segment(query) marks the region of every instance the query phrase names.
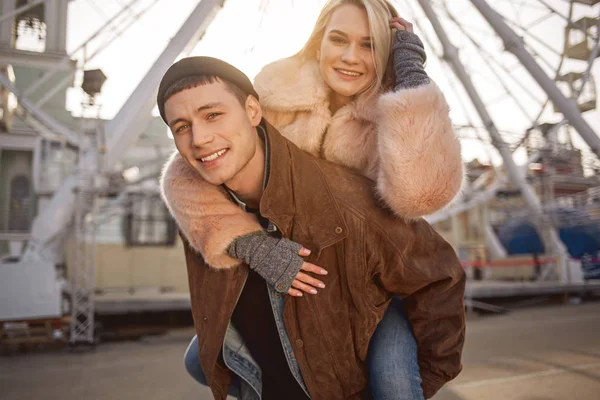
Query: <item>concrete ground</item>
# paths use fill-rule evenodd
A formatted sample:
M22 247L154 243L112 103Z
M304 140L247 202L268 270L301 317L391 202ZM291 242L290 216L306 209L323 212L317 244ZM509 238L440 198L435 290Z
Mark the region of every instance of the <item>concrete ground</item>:
M557 306L523 310L500 316L473 317L469 319L466 345L464 355L464 372L436 395L435 400L512 399L527 400L600 399L600 303L589 304ZM209 391L197 384L186 374L182 362L182 355L192 334L192 330L180 330L164 336L147 338L140 341L101 344L94 352L80 353L59 352L0 357L0 398L4 400L136 399L153 400L200 400L212 398Z
M467 338L463 355L464 371L437 394L435 400L470 400L474 399L531 400L600 399L600 302L581 305L570 305L525 310L498 317L471 318L467 326Z

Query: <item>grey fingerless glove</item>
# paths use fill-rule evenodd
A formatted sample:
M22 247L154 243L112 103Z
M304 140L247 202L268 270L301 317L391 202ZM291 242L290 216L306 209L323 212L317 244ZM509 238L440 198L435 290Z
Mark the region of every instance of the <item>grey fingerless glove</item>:
M396 80L395 92L402 89L413 88L429 83L430 81L428 76L424 69L424 64L426 60L426 55L423 44L419 37L415 34L404 30L400 30L396 32L392 46L392 50Z
M304 261L298 254L302 246L299 244L287 239L281 239L270 236L264 232L256 232L239 237L232 242L228 249L228 255L241 260L247 264L280 293L287 293L291 286L293 281L300 270Z

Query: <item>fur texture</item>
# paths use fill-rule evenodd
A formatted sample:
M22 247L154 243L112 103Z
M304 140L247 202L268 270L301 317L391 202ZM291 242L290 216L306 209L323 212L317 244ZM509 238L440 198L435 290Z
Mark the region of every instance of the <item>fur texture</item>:
M302 149L313 154L357 170L367 177L377 181L378 194L399 217L416 218L433 213L447 206L456 196L461 188L463 180L463 168L460 143L454 134L449 115L449 108L443 95L434 82L416 88L387 93L376 99L360 98L339 110L332 116L329 110L329 89L323 81L316 61L303 62L294 57L278 61L266 66L255 79L255 87L260 96L265 118L286 137Z
M176 220L180 230L192 247L202 255L207 263L215 268L229 268L239 265L240 261L227 255L227 249L233 240L238 237L253 232L262 231L262 228L254 216L241 210L237 205L233 203L226 192L221 188L205 182L184 160L176 151L170 158L163 169L160 185L163 199L171 213Z

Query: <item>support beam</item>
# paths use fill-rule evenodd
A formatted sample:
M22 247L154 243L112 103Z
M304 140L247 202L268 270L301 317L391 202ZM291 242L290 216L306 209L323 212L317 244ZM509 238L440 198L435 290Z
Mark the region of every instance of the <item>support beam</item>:
M515 55L518 59L549 97L554 104L561 112L569 122L578 132L594 153L600 158L600 139L591 127L583 117L575 101L568 98L562 93L555 83L543 70L537 63L533 56L531 56L524 46L523 41L504 21L502 16L492 9L485 0L471 0L471 2L488 22L502 40L503 40L506 50Z
M20 13L25 11L44 2L46 0L34 0L12 11L4 13L0 16L0 22L2 22L10 18L15 16Z
M34 123L38 123L37 127L41 129L45 129L57 135L62 139L70 143L71 145L76 146L79 144L79 135L65 126L46 113L22 95L16 88L7 76L0 72L0 84L15 95L17 98L19 106L24 110L27 117L32 117Z
M519 188L539 234L548 252L548 249L561 260L561 269L566 272L567 253L565 246L561 241L556 230L549 222L542 210L542 206L533 189L527 182L524 175L515 163L509 148L502 138L472 80L460 60L458 49L453 45L433 9L429 0L418 0L418 1L433 27L443 47L445 61L449 63L471 100L489 134L493 144L501 155L508 174L512 182Z
M0 42L0 65L4 65L21 66L40 69L43 70L56 68L61 71L73 71L76 66L76 61L72 60L67 60L63 62L64 55L53 53L41 53L32 51L16 49L3 42ZM28 96L29 95L24 89L23 93Z
M48 52L62 54L66 54L67 15L68 0L45 0L45 7L44 11L45 15L46 31L46 43L45 52Z
M14 38L14 28L15 22L13 18L8 17L3 19L0 23L0 47L4 47L9 48L13 46ZM10 1L0 0L0 14L3 16L14 15L15 5L15 1Z
M0 151L5 150L33 151L36 146L36 142L38 141L38 137L34 135L17 135L4 133L0 133Z

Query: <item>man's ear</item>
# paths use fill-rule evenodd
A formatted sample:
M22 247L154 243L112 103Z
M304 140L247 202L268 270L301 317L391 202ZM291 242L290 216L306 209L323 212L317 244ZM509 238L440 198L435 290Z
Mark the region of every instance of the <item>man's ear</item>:
M248 117L253 127L255 127L259 125L262 119L262 109L259 102L253 95L249 95L246 100L246 104L245 106Z

